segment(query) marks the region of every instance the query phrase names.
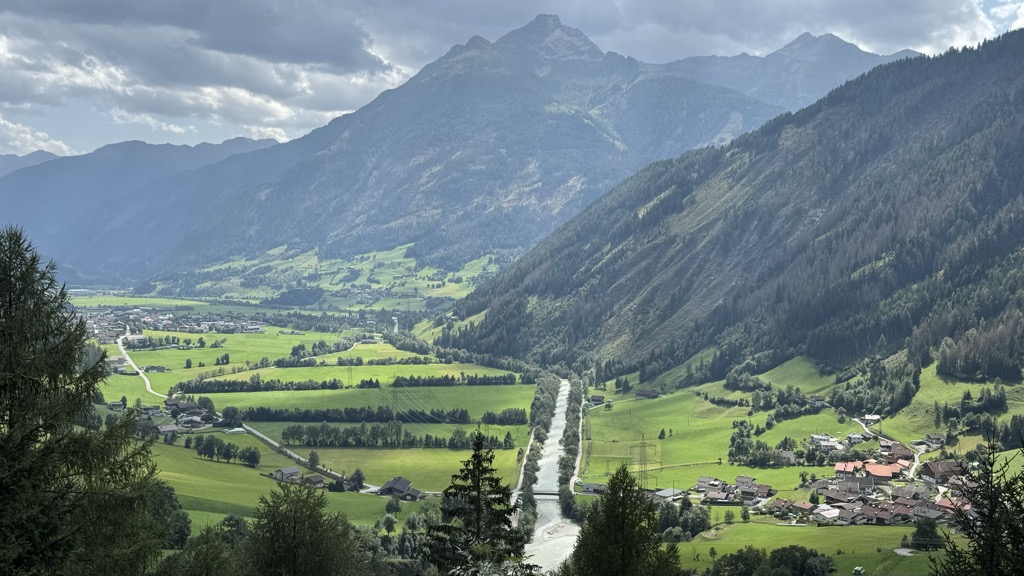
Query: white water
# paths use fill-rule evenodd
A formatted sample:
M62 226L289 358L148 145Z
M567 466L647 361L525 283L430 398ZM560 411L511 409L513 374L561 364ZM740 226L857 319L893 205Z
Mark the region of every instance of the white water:
M572 553L579 530L579 526L563 518L557 499L537 499L537 520L533 540L526 547L525 552L530 563L539 565L543 570L550 570L556 567ZM535 492L558 492L558 460L564 452L559 442L564 432L570 386L568 381L563 379L560 386L555 409L549 434L544 446L544 453L539 461L538 482L534 488Z

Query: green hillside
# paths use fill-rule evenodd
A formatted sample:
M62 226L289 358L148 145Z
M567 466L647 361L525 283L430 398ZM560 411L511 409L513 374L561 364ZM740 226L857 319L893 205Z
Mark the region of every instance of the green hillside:
M485 353L505 354L585 371L600 365L610 375L638 372L645 383L712 345L716 352L691 382L719 379L747 358L764 367L804 353L823 365L847 366L875 353L885 357L907 345L909 366L926 365L937 357L941 371L960 377L1020 379L1024 257L1024 142L1020 136L1024 117L1024 32L1012 32L975 49L953 50L938 57L906 59L879 67L797 113L783 115L725 147L703 149L652 165L630 178L457 305L455 313L463 319L487 311L481 322L448 330L437 339L438 344Z

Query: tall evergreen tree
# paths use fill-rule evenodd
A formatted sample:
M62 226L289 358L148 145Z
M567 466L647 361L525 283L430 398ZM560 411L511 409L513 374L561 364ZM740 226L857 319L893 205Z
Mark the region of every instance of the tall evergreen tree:
M19 229L8 227L0 230L0 573L9 575L32 574L108 574L141 573L154 561L167 538L167 524L153 519L154 499L148 495L156 487L149 443L136 440L133 410L102 431L90 431L75 425L76 417L88 407L106 373L104 354L87 358L85 321L75 315L65 288L56 280L54 263L44 263Z
M965 485L964 494L971 504L970 510L959 508L955 514L955 520L968 544L963 547L947 535L944 544L945 554L932 557L932 573L936 576L949 576L967 574L984 574L988 576L1019 574L1024 562L1024 473L1014 469L1009 459L1000 453L997 445L990 444L983 453L978 466L972 473L975 484ZM1024 456L1024 449L1015 454L1017 458Z
M360 576L370 573L370 557L360 544L356 530L342 513L326 514L327 497L321 492L305 486L282 483L267 496L261 496L249 532L246 551L255 575L294 576L313 574L324 576Z
M656 506L644 493L637 481L623 464L610 478L604 495L591 507L577 540L576 548L560 573L581 576L630 576L669 575L678 573L678 554L674 545L662 550Z
M443 491L442 512L446 522L429 527L429 559L443 572L468 566L484 564L499 565L511 559L521 557L525 543L520 533L512 527L512 493L509 486L501 482L493 465L494 452L486 447L484 434L478 429L471 436L473 451L469 459L465 460L459 473L452 476L452 484Z

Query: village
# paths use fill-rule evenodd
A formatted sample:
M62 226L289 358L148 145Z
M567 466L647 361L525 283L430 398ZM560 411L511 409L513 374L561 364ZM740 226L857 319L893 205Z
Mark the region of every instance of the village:
M677 501L684 498L709 507L730 506L744 507L752 514L771 515L782 523L829 526L858 525L911 525L923 517L939 523L951 522L958 508L970 513L970 505L964 497L964 489L973 485L968 473L960 463L952 460L931 460L918 463L920 456L926 452L940 450L946 443L945 434L933 433L911 443L913 449L897 441L871 432L869 428L882 422L879 415L867 414L858 420L865 427L862 433L852 433L841 439L828 434L811 433L803 443L805 449L841 456L834 463L834 475L828 479L802 473L800 488L809 490L809 500L773 498L780 490L746 475L737 475L731 482L713 476L700 476L695 485L686 490L671 488L647 490L651 498ZM878 440L878 449L867 453L875 457L863 459L843 459L841 454L871 440ZM582 494L604 494L605 484L581 483L579 489ZM790 466L798 465L797 453L785 449L780 456ZM635 400L643 400L657 397L659 393L649 390L636 390ZM590 396L591 407L605 404L605 396Z

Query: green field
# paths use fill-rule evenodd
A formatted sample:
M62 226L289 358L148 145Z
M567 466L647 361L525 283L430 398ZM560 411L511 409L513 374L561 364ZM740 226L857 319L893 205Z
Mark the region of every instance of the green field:
M129 405L134 404L135 399L140 399L144 405L162 404L164 398L149 393L146 389L143 380L137 375L128 375L112 374L101 384L100 388L107 402L117 402L123 397L127 398Z
M310 286L318 286L329 292L321 305L344 309L385 309L419 311L427 309L426 297L458 299L466 295L473 289L475 280L483 275L496 273L499 267L488 263L489 257L485 256L467 263L458 271L446 271L435 268L418 266L416 260L405 256L409 244L390 249L371 252L343 259L324 259L315 251L300 252L281 246L258 257L225 262L199 271L200 278L205 271L217 279L202 282L197 288L241 300L258 300L274 296L276 292L271 286L301 281ZM225 269L250 270L257 267L268 267L263 276L264 285L242 287L241 273L224 275ZM368 300L365 289L389 289L392 297L375 297ZM351 288L351 295L341 296L330 293Z
M965 391L971 391L975 396L984 387L992 388L994 385L990 383L983 384L958 381L937 374L935 363L922 369L921 378L921 385L910 404L893 417L884 419L882 423L882 432L906 443L921 438L929 433L946 431L945 424L936 429L934 423L934 403L958 405ZM1024 385L1017 383L1004 383L1007 395L1008 411L997 418L1000 422L1006 422L1015 414L1024 414ZM962 452L973 448L983 439L978 435L961 436L957 448Z
M589 411L591 434L589 465L583 479L596 482L625 462L636 470L642 449L640 443L646 443L649 482L651 486L685 488L695 485L699 475L713 476L730 481L738 475L749 475L780 490L780 496L806 498L806 491L796 490L800 471L831 476L833 467L787 467L766 469L732 465L726 460L733 420L746 420L763 425L768 412L758 412L748 418L746 407L721 408L699 397L697 393L737 398L749 395L745 392L724 390L722 382L714 382L689 389L681 390L655 400L631 400L632 394L610 396L614 407L610 410L599 407ZM773 447L787 435L798 441L808 439L811 433L828 433L838 437L861 430L859 425L849 420L841 425L831 409L819 413L781 422L758 438ZM765 374L777 386L795 385L810 393L820 393L826 389L823 379L808 359L794 359ZM666 439L657 439L662 429L666 431Z
M373 378L389 383L396 375L417 375L506 374L502 371L469 364L445 364L338 367L336 357L361 357L365 360L418 356L382 343L356 345L350 350L322 357L332 365L304 368L272 368L245 371L232 375L231 369L245 366L245 361L256 362L265 357L271 360L288 355L293 345L304 344L309 348L317 340L336 341L342 334L307 332L301 335L280 333L278 328L268 328L268 334L205 334L206 348L128 351L140 366L159 365L171 368L170 372L148 374L155 389L165 392L172 384L215 370L214 360L226 353L232 362L225 366L225 378L247 379L254 374L289 381L340 379L344 383ZM251 518L257 499L275 486L274 481L259 474L295 464L249 435L224 437L240 446L251 445L259 447L264 458L257 470L234 464L205 461L180 446L155 445L154 452L161 476L174 486L185 508L197 519L194 530L232 513ZM483 386L317 390L222 394L207 394L220 410L227 406L269 406L277 408L329 408L351 406L391 406L398 410L467 408L472 418L480 418L486 410L497 412L509 407L528 408L532 402L535 385L493 385ZM349 473L360 466L370 483L379 485L396 475L408 476L420 490L441 491L471 452L467 450L429 449L369 449L317 447L324 467ZM331 510L345 511L354 522L371 524L384 513L384 498L358 494L328 494ZM142 398L145 404L154 404L160 399L145 392L144 384L139 376L112 375L103 386L107 400ZM496 451L495 464L513 485L518 480L517 449ZM529 432L526 426L483 426L484 432L502 438L510 430L518 447L526 445ZM452 425L409 424L404 427L414 434L451 435ZM256 428L277 439L286 423L251 422ZM195 340L200 335L147 330L147 337L173 336ZM421 504L405 504L400 519ZM298 454L307 454L310 447L291 447ZM211 348L212 342L225 338L222 348ZM186 357L193 361L193 369L183 369ZM466 424L467 433L476 426ZM117 347L107 346L112 355Z
M403 476L413 481L413 486L421 490L440 491L450 484L451 476L459 471L462 462L470 457L471 450L452 450L444 448L340 448L297 446L291 445L289 449L303 456L311 450L317 450L323 465L329 469L349 474L358 466L365 475L368 483L379 485L396 476ZM516 485L519 470L516 460L518 449L527 445L530 430L527 425L514 426L480 425L480 430L486 435L504 439L507 432L512 432L516 448L509 450L495 450L495 464L499 475L505 478L507 483ZM428 434L448 438L456 428L461 428L468 434L476 430L476 425L430 424L416 424L403 424L403 429L417 436ZM280 442L282 430L293 422L256 422L249 425ZM349 423L333 424L340 427L358 425Z
M696 393L735 399L750 397L746 392L725 390L723 380L673 392L658 400L632 400L632 393L605 395L614 403L611 411L598 406L588 412L591 441L587 445L589 464L584 473L584 481L597 482L623 462L636 472L640 468L641 454L646 454L649 487L690 488L702 474L732 481L736 475L749 475L780 490L778 497L808 499L808 491L797 489L801 470L831 478L833 467L791 467L763 469L731 465L726 462L733 420L746 420L763 425L767 413L758 412L748 417L746 407L722 408L706 401ZM857 566L864 566L866 574L926 574L931 570L927 555L901 556L893 552L903 535L913 533L913 526L895 527L859 526L842 527L778 526L775 519L757 515L750 524L718 525L713 531L679 547L683 567L702 570L712 565L708 552L713 545L719 555L735 551L750 543L769 550L793 543L814 548L833 557L839 574L848 574ZM965 389L976 393L984 385L954 381L938 376L933 365L922 370L920 389L909 406L882 423L884 433L908 444L934 431L934 402L958 404ZM817 414L780 422L758 438L774 447L785 435L802 442L813 433L828 433L839 438L862 429L851 419L840 425L834 410L826 409ZM806 394L829 394L835 378L819 374L812 359L796 358L760 375L760 379L772 382L776 388L794 384ZM634 387L660 387L671 390L685 372L684 365L659 376L654 382L639 384L635 373L629 378ZM1024 385L1006 384L1009 409L999 420L1024 412ZM963 436L959 448L970 449L981 439L974 436ZM725 509L714 506L713 519L720 522ZM868 449L877 448L876 441L860 445ZM661 429L666 429L667 438L658 440ZM713 351L701 351L704 358Z
M700 476L713 476L730 482L738 475L748 475L779 490L782 497L807 499L807 491L797 490L800 472L804 470L819 476L831 475L834 468L809 466L772 468L754 468L729 464L726 459L731 431L731 419L745 419L745 410L740 408L724 409L710 405L701 399L684 397L679 394L657 401L624 402L609 412L599 409L591 411L592 435L589 464L583 475L584 481L600 482L624 462L635 472L638 467L643 441L648 445L647 451L649 487L691 488ZM775 433L780 440L784 435L803 438L810 434L796 419L779 425L763 437L769 443L768 434ZM657 439L661 427L672 428L673 434L662 440ZM638 422L645 422L642 441L637 426ZM716 416L700 403L716 410L722 410L722 414ZM621 410L625 417L616 418L613 412ZM634 404L631 415L627 404Z
M260 475L270 473L279 468L296 465L291 460L275 452L251 435L220 435L224 441L235 443L241 447L254 446L261 451L261 464L255 469L240 464L211 461L197 457L194 451L183 447L183 438L175 447L159 443L154 445L154 456L159 468L159 476L173 486L180 501L192 518L194 532L207 523L215 523L229 513L251 518L260 496L269 493L276 485L275 480ZM328 501L328 510L345 512L354 523L371 524L384 514L385 498L367 494L347 493L331 493L325 491ZM422 503L403 503L403 509L398 517L403 520Z
M164 394L172 385L208 373L224 372L221 378L246 380L256 373L265 379L277 379L285 381L327 380L338 379L345 385L354 385L365 379L376 379L387 385L397 376L430 376L470 374L489 375L500 375L508 373L502 370L464 363L441 364L337 366L337 357L362 357L366 360L392 357L398 359L419 355L399 350L388 344L357 344L350 350L319 357L328 364L324 366L292 368L271 367L257 370L246 370L246 362L257 363L266 358L272 362L279 358L289 356L292 347L302 344L309 348L317 341L336 342L341 335L334 333L307 332L302 335L280 334L280 329L269 327L267 334L207 334L203 336L208 345L204 348L178 349L130 350L129 354L139 366L165 366L169 372L148 374L154 389ZM144 335L152 337L176 336L180 339L190 338L195 342L199 335L164 331L146 331ZM230 363L216 367L215 360L228 353ZM211 348L214 340L225 340L221 347ZM192 360L192 369L183 367L188 359ZM242 371L232 375L232 370Z
M78 296L71 299L72 304L77 307L88 308L99 308L122 307L141 308L145 307L156 308L166 308L171 309L182 306L197 307L207 306L206 302L194 300L166 298L146 296L110 295L98 295L96 296Z
M898 555L892 550L899 547L903 535L912 535L913 527L859 526L829 527L797 526L780 526L772 523L760 523L767 518L754 516L752 523L720 524L711 531L703 533L691 542L680 543L678 548L682 566L703 571L713 565L708 551L714 547L719 556L736 551L748 545L770 550L793 544L798 544L816 550L833 558L839 575L848 575L858 566L864 567L866 575L889 576L909 576L930 574L930 564L927 553L916 553L910 557Z
M203 336L208 345L204 348L178 349L130 350L129 355L141 367L154 365L169 368L168 372L147 374L155 390L164 393L174 384L196 377L204 373L214 373L223 368L223 378L246 380L256 373L265 379L278 379L284 381L328 380L337 379L345 385L354 385L365 379L376 379L387 385L397 376L430 376L470 374L491 375L506 375L506 371L465 363L412 365L337 366L337 357L361 356L365 359L392 357L398 359L418 355L399 350L388 344L357 344L350 350L321 357L328 365L324 366L289 368L272 367L255 370L246 370L246 361L257 364L263 357L271 361L289 355L293 346L304 344L308 349L320 339L332 344L341 337L336 333L307 332L302 335L279 334L280 329L269 327L266 334L207 334ZM146 331L144 335L152 337L174 336L196 340L199 335L164 331ZM215 360L228 353L230 363L216 367ZM212 341L221 339L225 341L220 348L211 348ZM192 359L192 368L184 368L187 359ZM232 375L232 369L245 370Z
M323 466L336 471L350 473L357 467L363 471L369 483L380 485L395 476L403 476L412 481L413 487L422 490L436 492L448 487L451 482L451 476L459 471L462 462L470 457L471 450L425 449L399 449L335 448L316 448ZM520 446L525 447L525 439L517 441L517 448L509 450L496 450L493 464L497 470L497 474L505 483L514 487L517 483L519 468L515 460Z
M203 394L212 399L217 407L235 406L242 409L249 407L266 406L277 408L302 408L317 409L390 405L396 410L413 410L447 409L458 407L468 409L471 418L478 419L487 411L499 412L506 408L528 408L532 401L535 385L493 385L489 386L468 386L401 388L384 387L377 389L354 389Z

